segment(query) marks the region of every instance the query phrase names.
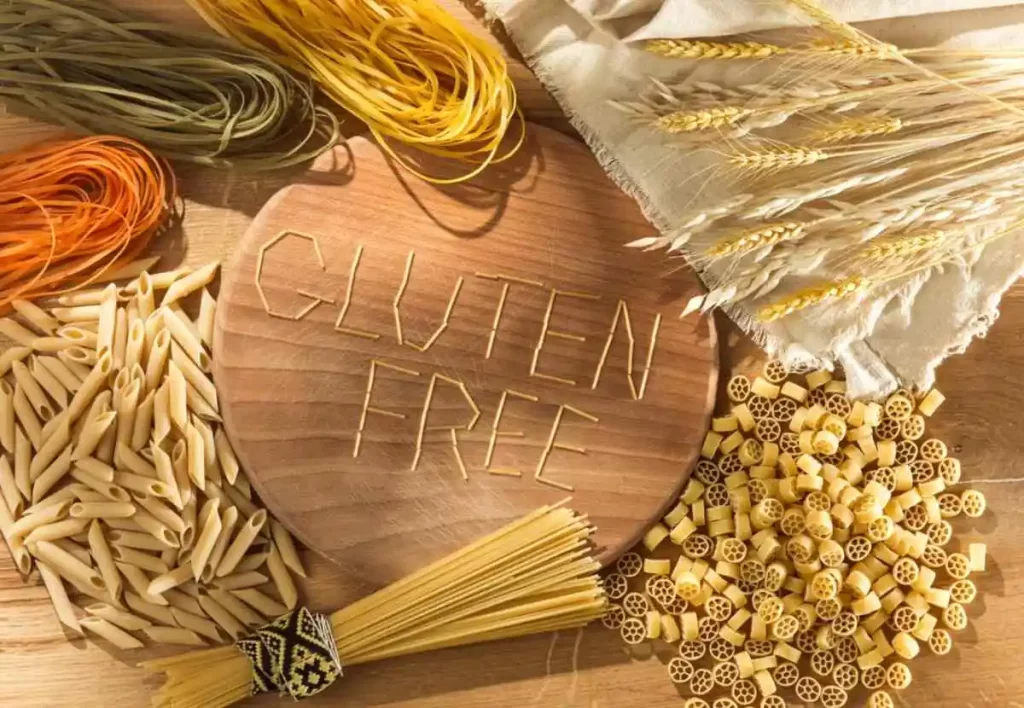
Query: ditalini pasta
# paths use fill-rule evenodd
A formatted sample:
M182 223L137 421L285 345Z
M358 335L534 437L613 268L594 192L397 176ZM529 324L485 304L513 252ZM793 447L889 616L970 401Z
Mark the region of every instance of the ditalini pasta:
M0 352L0 533L23 575L37 565L59 621L74 633L87 633L120 649L137 648L148 642L195 646L228 642L297 605L298 592L291 575L307 575L289 532L262 510L219 422L217 391L208 372L216 303L210 288L218 269L216 263L198 269L141 275L124 287L112 284L103 289L61 297L60 307L51 309L16 300L13 315L0 320L0 333L17 344ZM180 306L196 300L195 322Z
M678 645L678 656L668 663L669 678L714 706L786 707L785 692L804 703L842 708L861 685L873 693L868 705L885 708L894 704L883 688L902 691L911 685L909 662L926 646L935 654L949 653L956 634L968 627L967 609L979 593L974 574L985 572L987 549L983 543L964 543L950 550L957 516L981 517L987 508L983 493L962 486L960 464L941 441L926 434L927 422L945 398L935 389L916 400L902 389L881 403L849 402L844 382L827 371L812 371L800 382L774 360L757 376L736 375L727 383L730 411L713 420L692 477L675 504L644 538L645 553L625 553L604 584L613 603L610 623L631 645L651 641Z

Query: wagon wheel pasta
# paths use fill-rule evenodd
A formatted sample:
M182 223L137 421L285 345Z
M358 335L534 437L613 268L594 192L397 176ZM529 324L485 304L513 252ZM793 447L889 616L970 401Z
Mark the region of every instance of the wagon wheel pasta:
M628 554L607 582L619 591L624 580L637 619L649 610L643 591L663 607L668 588L687 608L680 613L678 656L670 660L669 677L716 705L783 707L786 697L836 708L847 705L860 686L874 692L873 706L892 705L891 697L879 689L902 691L912 683L909 664L926 645L934 654L949 653L954 635L968 626L967 608L977 595L975 575L985 571L987 550L981 542L958 545L954 524L965 516L985 514L986 500L980 491L962 488L960 462L949 457L946 445L927 433L928 422L944 399L936 390L919 399L901 389L881 403L849 402L844 382L829 372L812 371L801 380L770 361L759 377L734 376L728 383L729 410L714 420L699 461L676 506L660 521L666 532L639 554ZM675 643L674 634L640 640ZM644 562L647 554L656 554L657 563ZM627 580L623 565L637 576Z

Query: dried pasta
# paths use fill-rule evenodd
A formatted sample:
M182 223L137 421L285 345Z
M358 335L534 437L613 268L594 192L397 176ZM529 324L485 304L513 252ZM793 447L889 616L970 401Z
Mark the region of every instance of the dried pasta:
M620 616L633 615L646 629L647 640L678 642L678 655L669 666L670 679L717 704L785 706L777 691L790 691L803 703L843 708L860 684L871 691L907 689L911 681L909 663L926 643L933 653L949 652L952 634L968 626L967 608L979 592L970 574L986 569L985 544L965 544L963 552L945 548L955 537L948 519L986 512L985 496L975 490L949 490L961 481L961 466L940 440L926 435L926 421L943 398L934 390L919 400L902 389L881 404L848 401L843 381L830 372L812 372L800 382L776 365L767 365L759 377L734 376L725 388L733 407L714 421L691 479L676 504L644 541L648 553L658 548L657 557L628 553L605 582L626 604ZM638 581L646 593L629 592ZM882 708L889 696L873 700Z

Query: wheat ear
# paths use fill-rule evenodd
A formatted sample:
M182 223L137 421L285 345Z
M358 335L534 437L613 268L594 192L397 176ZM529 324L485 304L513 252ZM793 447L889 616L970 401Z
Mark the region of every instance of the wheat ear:
M783 146L742 153L735 153L729 156L728 160L731 165L746 170L757 172L772 172L797 167L810 165L829 158L829 154L816 148Z
M869 260L892 260L915 254L928 249L932 248L943 240L946 234L943 230L933 230L922 233L915 233L904 236L881 239L871 244L863 250L862 257Z
M722 42L667 39L658 39L646 42L645 48L648 52L661 56L671 58L700 59L756 59L788 53L787 48L776 45L753 42Z
M862 138L886 135L897 132L903 128L903 123L900 118L890 117L867 117L865 118L851 118L836 122L827 126L814 135L812 139L818 142L829 144Z
M721 240L706 251L706 255L711 258L720 258L730 256L742 255L760 247L798 239L803 235L806 224L794 222L786 222L746 230L736 235Z
M861 276L854 276L849 278L839 279L823 285L811 286L761 309L758 315L758 319L763 322L771 322L801 310L829 301L847 297L855 293L865 291L872 283L868 278Z
M695 112L683 111L677 111L658 118L655 123L659 129L672 134L692 132L731 126L737 121L750 115L752 110L734 107L723 107L721 108L711 108Z

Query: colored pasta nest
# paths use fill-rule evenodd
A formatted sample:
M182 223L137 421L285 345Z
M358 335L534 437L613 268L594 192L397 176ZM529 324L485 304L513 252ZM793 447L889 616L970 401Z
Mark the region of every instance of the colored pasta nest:
M673 510L644 537L643 548L626 556L629 569L644 567L630 584L647 583L648 592L679 625L679 656L669 663L670 678L702 696L700 705L785 707L785 692L804 702L842 708L861 686L872 692L868 705L883 708L894 704L886 690L906 690L913 680L909 663L925 646L936 655L950 652L954 634L968 627L967 607L978 597L974 574L986 570L986 547L978 542L955 549L957 520L985 514L986 498L976 489L961 489L961 466L942 441L926 435L927 422L945 398L935 389L918 398L902 388L880 404L852 401L845 396L845 383L826 371L811 371L800 381L777 362L769 362L760 377L735 376L727 383L730 411L713 419L694 472ZM646 640L672 641L664 623L649 617ZM671 589L683 607L678 613L666 608L663 595ZM657 584L642 557L657 550ZM605 583L618 588L625 573L621 564ZM626 595L624 615L641 602Z

